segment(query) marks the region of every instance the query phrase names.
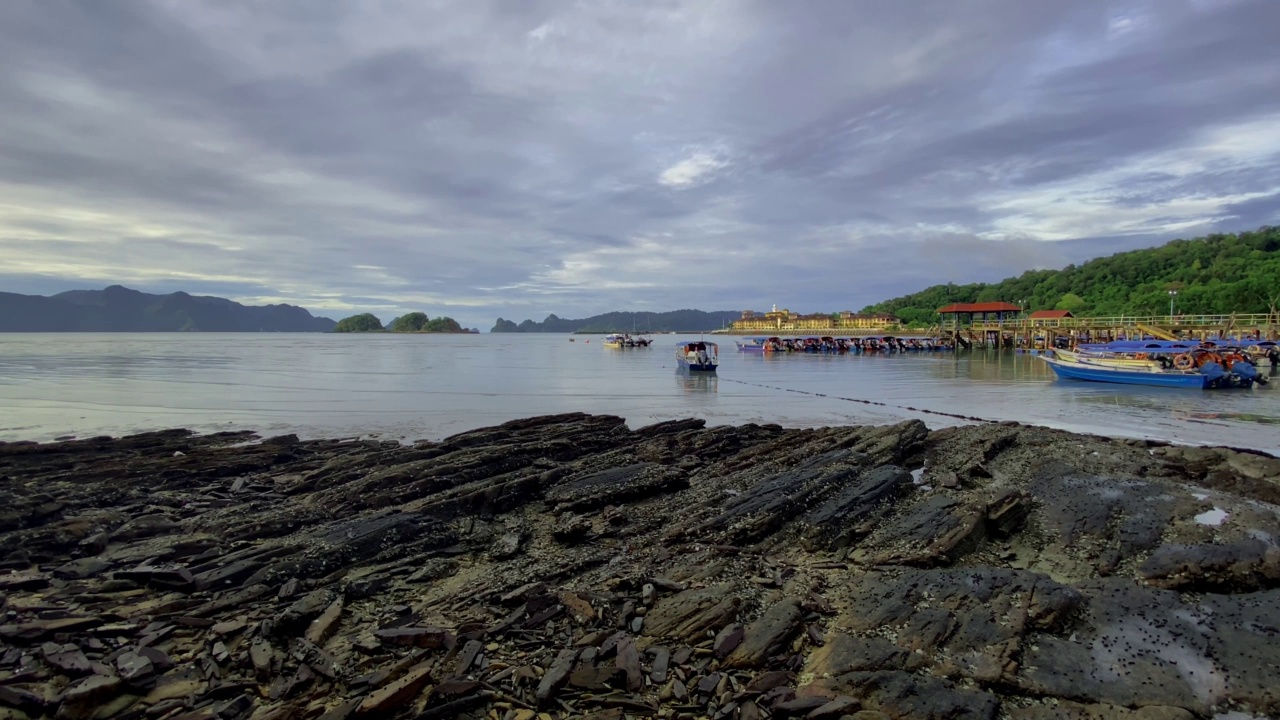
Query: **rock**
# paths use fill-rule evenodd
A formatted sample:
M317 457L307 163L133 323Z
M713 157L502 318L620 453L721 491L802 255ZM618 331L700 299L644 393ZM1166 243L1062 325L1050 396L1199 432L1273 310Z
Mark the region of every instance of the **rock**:
M624 636L617 642L617 654L616 665L618 669L625 672L627 680L627 689L631 692L636 692L643 688L643 678L638 651L632 639L628 636Z
M70 633L86 630L102 624L102 620L96 617L68 617L59 619L37 620L16 624L0 625L0 637L15 643L28 643L37 642L61 633Z
M717 657L724 658L737 648L745 636L745 627L739 623L734 623L724 627L717 635L713 643L713 651Z
M436 649L451 646L454 641L452 634L445 630L439 628L425 627L407 627L375 631L374 636L384 644Z
M557 512L578 512L597 509L612 504L635 501L662 493L672 492L688 487L688 478L684 472L652 463L639 463L631 465L564 479L547 491L546 496L547 501L554 504Z
M665 682L667 678L668 669L670 658L670 653L669 649L659 646L651 648L654 658L652 663L650 676L653 683L659 685Z
M597 691L607 691L615 687L627 687L626 670L618 667L590 667L576 670L569 675L568 682L570 686L582 689Z
M411 668L404 676L367 696L359 705L358 712L363 715L385 716L410 702L417 697L431 680L430 663L419 663Z
M130 570L119 570L113 573L114 577L123 580L131 580L135 582L178 591L196 591L196 577L187 569L169 562L156 562L152 561L143 563Z
M130 651L119 656L115 663L116 670L121 680L132 685L139 685L152 680L157 670L155 665L149 657L136 651Z
M848 696L839 696L834 699L827 702L811 711L807 716L810 720L818 720L822 718L829 718L838 717L850 712L857 711L860 707L860 701Z
M584 599L578 594L570 592L563 592L558 595L560 601L566 608L573 619L580 624L585 625L593 621L597 618L597 614L590 602Z
M984 536L984 515L982 510L945 496L938 496L925 499L869 536L864 543L874 550L866 562L877 565L892 565L932 566L952 563L975 549Z
M853 671L880 670L907 670L911 654L905 649L882 637L856 637L845 634L833 634L827 637L825 644L810 655L807 669L817 677L833 677Z
M47 703L46 697L22 688L8 685L0 685L0 706L10 707L33 716L37 716L42 713Z
M565 684L576 660L578 655L578 650L561 650L542 678L536 690L536 696L539 702L546 702L554 692Z
M781 651L799 630L803 614L798 600L788 598L772 606L758 619L748 625L742 643L726 658L724 666L731 668L748 668L760 665L769 657Z
M1139 577L1149 585L1178 590L1208 590L1212 589L1251 590L1280 585L1280 550L1263 541L1252 538L1222 545L1200 544L1196 545L1168 544L1157 547L1138 569Z
M733 586L726 584L704 589L687 590L659 601L647 616L643 634L650 637L669 637L689 642L696 641L705 632L723 627L726 623L731 622L736 615L740 599L732 594Z
M301 597L278 615L275 619L274 624L278 633L289 634L305 629L312 621L326 610L334 601L333 595L330 591L321 589L310 592Z
M92 669L88 659L78 646L71 644L59 645L55 643L45 643L42 647L42 653L45 663L62 673L73 677L77 677L91 673Z
M340 619L343 607L343 597L338 597L317 617L310 624L304 636L307 641L322 646L336 627Z
M1031 499L1026 493L1008 487L988 503L986 511L986 533L994 538L1006 538L1021 530L1025 524L1031 508Z
M77 681L67 686L57 697L59 704L58 717L74 720L92 717L95 710L115 697L121 689L121 679L115 676L94 674Z
M174 533L180 531L180 526L166 515L157 513L140 516L127 522L112 532L113 539L118 541L139 539Z
M794 683L796 678L794 673L786 671L769 671L756 676L746 687L746 692L760 693L764 693L779 687L790 685Z
M871 709L881 711L892 717L908 717L921 720L994 720L1000 707L1000 701L988 692L959 689L946 680L896 671L879 672L852 672L837 678L836 687L861 701Z
M878 514L886 502L911 489L911 474L902 468L890 465L874 469L858 477L856 481L839 483L843 488L829 499L807 513L804 518L808 526L805 536L833 548L844 547L864 533L863 524Z

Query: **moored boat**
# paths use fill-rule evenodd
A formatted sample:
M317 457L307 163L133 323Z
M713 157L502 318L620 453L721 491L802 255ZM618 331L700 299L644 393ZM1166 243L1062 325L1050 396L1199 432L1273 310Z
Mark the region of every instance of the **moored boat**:
M676 346L676 360L681 369L697 372L715 372L718 365L718 346L715 342L699 341L682 342Z
M605 347L618 349L621 348L628 348L649 347L652 341L648 338L633 336L629 334L610 334L605 337L603 343Z
M1157 363L1144 367L1126 367L1102 365L1085 362L1073 362L1058 358L1038 356L1049 365L1058 378L1094 382L1151 386L1206 389L1247 388L1257 384L1266 384L1266 379L1259 375L1254 367L1246 362L1241 362L1229 370L1216 362L1208 362L1197 368L1164 368Z
M761 337L749 337L739 341L735 341L737 348L739 352L765 352L769 338Z

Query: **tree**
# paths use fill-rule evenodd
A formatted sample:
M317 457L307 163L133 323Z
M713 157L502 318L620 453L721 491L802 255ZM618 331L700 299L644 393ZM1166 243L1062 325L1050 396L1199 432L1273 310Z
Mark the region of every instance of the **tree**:
M1269 296L1280 291L1280 228L1266 227L1238 234L1217 234L1195 239L1175 240L1159 247L1122 253L1057 270L1030 271L997 283L962 285L948 283L866 307L863 312L891 312L907 323L937 324L937 308L950 303L1019 298L1029 299L1029 307L1056 308L1099 315L1159 315L1168 312L1169 290L1177 290L1177 309L1187 314L1256 313L1274 312Z
M1065 293L1062 297L1056 304L1054 309L1070 311L1075 314L1085 308L1087 303L1083 298L1073 293Z
M427 322L422 329L427 332L463 332L463 328L454 319L447 317L438 317Z
M364 313L352 316L343 319L337 323L332 332L342 333L379 332L384 330L381 321L375 316L369 313Z
M395 319L387 326L388 331L393 332L420 332L424 330L428 324L429 320L428 316L424 313L420 312L412 312Z

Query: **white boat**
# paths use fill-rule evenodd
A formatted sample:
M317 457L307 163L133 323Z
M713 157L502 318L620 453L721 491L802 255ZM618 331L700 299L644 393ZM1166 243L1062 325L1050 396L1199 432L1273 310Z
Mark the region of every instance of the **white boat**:
M680 368L693 372L715 372L718 366L718 346L715 342L699 341L682 342L676 346L676 359Z

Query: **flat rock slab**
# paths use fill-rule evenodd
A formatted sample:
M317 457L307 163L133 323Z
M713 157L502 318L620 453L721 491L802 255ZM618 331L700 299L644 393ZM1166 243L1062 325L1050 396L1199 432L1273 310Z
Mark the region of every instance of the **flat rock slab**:
M761 617L749 624L746 628L744 638L734 651L729 654L725 661L725 668L747 668L759 666L767 659L781 651L800 630L803 614L798 600L788 598L768 608Z
M555 504L557 511L568 511L575 512L596 509L605 505L633 501L688 487L688 477L686 472L653 463L638 463L590 474L583 477L572 477L559 481L544 494L547 501Z
M686 642L696 642L708 631L716 631L734 619L741 601L733 592L733 585L724 584L703 589L687 590L663 599L647 614L643 629L644 635L657 638L669 637Z

